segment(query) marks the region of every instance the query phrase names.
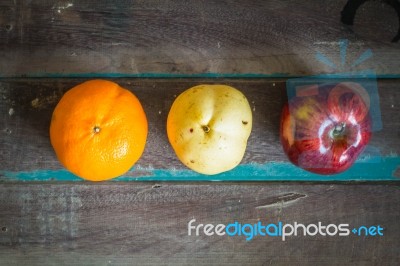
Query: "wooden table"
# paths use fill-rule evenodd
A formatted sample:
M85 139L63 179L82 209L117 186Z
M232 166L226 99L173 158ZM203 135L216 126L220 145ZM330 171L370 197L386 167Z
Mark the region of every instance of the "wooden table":
M398 19L393 8L381 2L366 2L357 12L353 26L340 24L340 12L347 1L161 1L87 1L1 1L0 9L0 265L125 265L224 265L398 265L400 260L399 198L400 156L400 44L390 42L397 32ZM280 111L286 99L287 80L297 77L359 72L369 69L376 73L383 128L373 134L369 151L356 166L338 177L323 177L309 174L291 165L285 157L279 142ZM78 83L93 78L104 78L113 80L134 92L141 100L149 120L149 136L145 152L135 167L123 177L109 182L95 183L85 182L66 171L57 160L50 144L48 130L52 111L63 93ZM194 85L202 83L223 83L239 88L247 95L253 111L254 126L246 154L239 168L225 175L212 177L198 175L185 168L176 157L166 138L165 123L170 106L177 94ZM196 218L195 224L264 223L348 224L350 229L362 226L382 226L384 236L359 236L352 233L348 236L292 236L283 241L280 237L258 236L247 242L244 236L188 235L188 222ZM357 64L357 59L364 54L366 60Z

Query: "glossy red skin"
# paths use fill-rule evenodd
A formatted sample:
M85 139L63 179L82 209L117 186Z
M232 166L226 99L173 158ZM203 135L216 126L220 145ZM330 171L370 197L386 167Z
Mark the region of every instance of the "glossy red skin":
M330 94L331 90L329 92L301 98L294 98L290 103L286 104L283 110L281 120L281 129L280 136L284 151L292 163L308 171L323 175L336 174L344 171L351 167L357 158L362 152L369 141L371 136L371 119L369 115L368 109L360 97L354 94L347 92L336 94L337 90ZM341 123L345 123L345 129L343 137L336 138L331 134L335 126ZM340 96L340 100L336 99Z

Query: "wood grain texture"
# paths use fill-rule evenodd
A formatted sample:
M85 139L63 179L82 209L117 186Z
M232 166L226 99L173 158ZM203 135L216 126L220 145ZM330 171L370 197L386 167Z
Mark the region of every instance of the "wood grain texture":
M400 258L400 233L398 223L400 216L399 210L400 190L398 185L357 185L264 184L177 184L127 183L85 185L69 184L60 185L44 184L0 184L0 247L1 265L163 265L397 265ZM313 236L288 237L285 242L277 237L258 237L246 242L243 236L232 237L224 236L188 236L187 223L194 218L198 223L227 224L237 221L243 223L275 223L279 221L286 223L312 223L333 224L348 223L351 227L381 225L384 229L384 236Z
M175 96L187 88L200 83L225 83L241 89L249 99L254 113L254 128L243 163L286 162L279 144L278 133L280 110L285 100L285 79L204 79L204 77L279 77L355 71L371 69L382 77L398 77L400 70L399 43L389 43L397 31L398 21L394 10L380 1L369 1L358 10L353 28L340 24L340 13L346 1L291 0L287 1L162 1L54 0L46 1L0 0L0 78L0 149L0 171L18 172L40 170L56 170L61 168L50 145L48 131L52 110L64 92L84 79L59 79L54 77L161 77L200 76L202 79L116 79L118 83L134 92L142 101L150 122L149 143L138 165L143 169L183 169L166 139L165 122L169 108ZM400 260L399 199L399 183L338 184L332 183L192 183L110 182L99 184L77 183L0 183L0 265L285 265L397 265ZM200 223L263 222L348 223L352 226L379 225L385 228L383 237L293 237L284 242L273 237L257 237L247 243L243 237L187 236L187 223L194 218ZM379 81L382 113L383 130L375 133L371 144L386 156L398 156L400 151L399 80ZM341 66L340 39L349 39L345 66ZM325 55L339 68L333 69L314 58L317 52ZM350 66L368 48L374 56L357 66ZM49 79L4 79L4 77L53 77Z
M141 101L147 115L149 123L149 133L145 151L133 170L129 172L127 176L138 177L149 175L148 169L164 170L172 174L176 170L183 170L187 169L177 158L168 141L166 133L166 121L169 110L176 96L191 86L203 83L221 83L230 85L239 89L246 95L253 111L253 128L242 165L288 162L282 150L279 138L280 116L283 105L287 99L285 85L285 80L256 79L251 80L223 79L169 79L165 80L151 79L117 79L116 82L135 93ZM16 80L1 80L0 85L0 162L0 171L22 172L26 171L63 169L56 157L49 141L49 128L51 116L54 108L64 92L83 81L79 79L20 79ZM371 156L398 156L400 152L400 106L398 102L400 98L400 92L397 80L383 80L378 83L379 89L383 129L374 133L370 145L379 152Z
M68 1L64 0L44 1L2 0L0 6L0 77L72 75L98 74L153 75L168 74L183 75L215 73L220 74L258 74L270 76L298 76L314 74L356 71L363 69L372 69L382 76L400 75L400 61L399 44L390 42L397 32L398 20L394 9L380 1L368 1L358 10L352 27L340 24L340 13L347 1L292 0L288 1L179 1L115 1L102 0ZM342 38L350 40L345 67L341 65L339 42ZM374 56L360 65L352 67L352 63L367 49L372 49ZM338 67L334 69L316 60L315 55L318 51L325 55Z

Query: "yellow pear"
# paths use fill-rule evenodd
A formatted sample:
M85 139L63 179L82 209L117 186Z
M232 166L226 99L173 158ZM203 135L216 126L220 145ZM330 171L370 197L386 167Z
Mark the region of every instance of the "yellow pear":
M198 85L185 91L176 98L170 110L167 120L167 132L170 143L180 161L191 169L199 173L211 175L216 174L230 170L237 166L241 161L244 155L252 127L252 114L250 106L245 96L238 90L232 87L224 85Z

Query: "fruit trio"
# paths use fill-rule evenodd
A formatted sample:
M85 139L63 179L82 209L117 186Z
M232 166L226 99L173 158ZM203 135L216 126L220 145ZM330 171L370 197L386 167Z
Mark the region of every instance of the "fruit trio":
M142 155L146 143L148 126L146 116L138 99L129 91L110 81L100 80L91 80L78 85L66 92L54 110L50 127L50 140L59 160L69 171L87 180L100 181L117 177L128 171ZM320 88L317 94L294 97L284 106L281 117L280 137L284 152L292 163L308 171L320 174L333 174L343 172L351 166L367 144L371 136L371 119L369 113L369 97L362 93L363 89L359 84L347 82ZM212 175L231 170L237 166L243 158L252 128L252 113L248 100L238 89L224 85L198 85L183 92L173 102L167 118L167 133L169 141L179 160L189 168L199 173Z

